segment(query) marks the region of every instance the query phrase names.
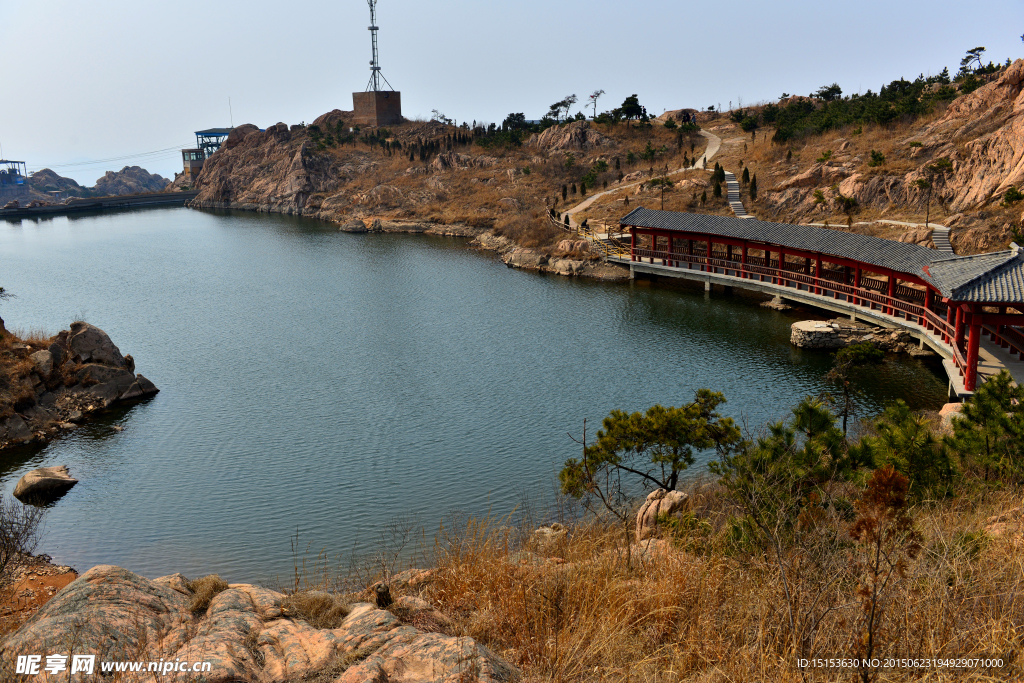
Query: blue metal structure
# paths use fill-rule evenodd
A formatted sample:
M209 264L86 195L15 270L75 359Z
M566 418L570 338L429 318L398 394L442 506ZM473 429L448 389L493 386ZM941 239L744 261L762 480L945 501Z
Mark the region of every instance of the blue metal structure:
M219 149L230 133L233 128L214 128L195 132L197 140L197 149L202 150L204 158L208 158Z

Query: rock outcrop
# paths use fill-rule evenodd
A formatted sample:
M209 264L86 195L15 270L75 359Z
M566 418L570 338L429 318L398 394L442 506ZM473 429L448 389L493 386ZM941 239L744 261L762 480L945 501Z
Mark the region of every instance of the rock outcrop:
M152 174L138 166L127 166L116 172L107 171L105 175L97 180L92 192L98 196L111 196L155 192L161 192L169 185L170 181L156 174Z
M670 491L659 488L649 494L637 514L635 529L636 541L642 541L656 534L658 521L667 517L671 517L687 510L689 506L689 497L687 493L679 491Z
M857 207L886 210L897 209L924 213L929 191L917 186L918 180L930 180L933 186L931 205L933 215L937 206L943 205L948 213L976 212L1000 198L1010 188L1024 186L1024 60L1017 60L991 82L973 92L955 99L940 118L900 143L920 145L905 158L915 165L911 170L891 174L886 167L864 168L862 158L845 153L848 142L836 145L836 156L814 164L808 169L782 178L758 200L770 214L792 222L818 214L840 212L851 198ZM996 238L988 240L979 235L962 237L959 245L953 240L958 253L968 253L1004 247L1011 232L1008 226ZM932 177L926 169L938 159L948 159L952 166L949 173ZM988 225L963 225L981 233L991 233L994 229ZM974 223L970 217L962 217L965 223Z
M199 193L192 205L210 208L235 208L289 214L316 213L320 207L307 207L307 202L314 193L334 194L344 173L330 154L319 153L302 127L293 132L285 123L279 123L261 132L250 124L241 126L230 145L226 144L206 161L194 184Z
M575 121L570 123L551 127L539 134L535 134L530 137L527 144L548 152L580 150L584 151L608 144L610 140L592 128L589 121Z
M209 662L212 668L199 679L207 683L262 683L309 680L339 683L440 681L446 683L510 683L519 677L515 669L475 640L424 631L401 621L396 615L364 602L340 608L348 611L337 628L315 628L299 613L293 615L287 595L248 584L232 584L194 612L195 598L187 579L179 574L150 580L116 566L96 566L63 589L0 646L0 662L11 664L20 653L95 653L97 661L112 660ZM429 612L432 608L421 600L399 599L394 609L400 613ZM68 681L68 672L52 676L43 671L34 681ZM74 683L97 679L99 670L92 676L71 676ZM310 597L329 601L334 598L325 593ZM149 675L120 680L152 680Z
M793 323L791 327L791 342L794 346L811 349L837 349L861 342L870 342L884 351L896 353L901 352L917 356L929 356L934 355L931 351L920 348L910 333L899 329L885 329L846 319L836 319L829 321L806 320Z
M31 362L31 369L26 376L8 378L8 382L27 395L14 405L13 413L0 420L0 447L36 440L46 440L62 429L73 429L87 414L105 409L115 404L143 398L159 392L157 387L143 375L135 373L135 361L130 355L124 356L103 330L84 322L76 322L56 336L47 348L37 350L25 344L12 344L8 352L16 358L23 357Z

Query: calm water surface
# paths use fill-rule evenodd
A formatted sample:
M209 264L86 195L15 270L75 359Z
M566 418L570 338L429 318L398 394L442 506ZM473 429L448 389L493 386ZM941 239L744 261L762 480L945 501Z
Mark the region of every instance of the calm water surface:
M726 413L755 425L782 417L802 396L820 391L829 354L796 350L788 342L793 317L759 308L750 299L641 284L602 284L516 271L454 239L399 235L347 235L315 221L247 213L209 213L183 209L148 210L36 222L0 222L0 284L18 296L0 310L10 328L60 330L82 317L105 330L162 392L147 402L116 412L49 445L0 455L0 490L9 494L22 474L35 467L66 464L81 482L50 509L44 551L82 571L98 563L117 564L152 577L178 571L193 576L216 572L231 581L262 580L292 571L290 536L296 533L333 553L371 545L398 513L410 513L429 530L452 511L506 513L529 490L535 499L552 500L558 467L578 450L566 433L579 434L584 417L594 426L613 408L641 410L655 403L679 405L704 386L726 393ZM917 408L936 408L944 402L946 382L931 365L891 358L865 382L871 409L899 396Z

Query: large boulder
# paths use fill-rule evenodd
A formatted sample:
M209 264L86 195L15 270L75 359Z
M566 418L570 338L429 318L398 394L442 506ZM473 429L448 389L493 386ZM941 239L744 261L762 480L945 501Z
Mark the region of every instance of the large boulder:
M79 482L71 477L67 466L56 466L35 469L25 474L18 482L14 490L14 496L20 499L26 498L45 497L61 493L69 489Z
M120 368L125 367L125 361L118 348L104 331L90 324L83 322L75 322L71 326L67 344L73 358L77 357L80 363L98 363Z
M23 442L32 439L33 433L23 418L19 414L15 414L5 419L0 420L0 442Z
M635 532L637 541L642 541L656 534L658 519L666 516L670 517L688 509L689 505L689 497L686 493L674 490L670 491L659 488L649 494L637 515Z
M229 150L235 147L251 134L260 132L258 127L252 124L244 124L231 130L225 142L225 148Z
M549 152L576 150L590 150L598 146L603 146L610 143L610 139L593 129L588 121L575 121L570 123L551 127L539 134L533 134L527 144Z
M447 683L509 683L518 677L516 670L473 639L426 632L402 622L395 615L366 603L353 604L337 629L319 629L285 609L288 596L249 584L233 584L213 597L205 611L193 612L193 595L184 576L176 575L150 580L115 566L96 566L63 589L0 646L0 662L14 661L17 654L73 651L95 654L97 660L127 660L211 662L212 670L201 679L205 683L265 683L269 681L325 680L347 683L443 681ZM399 600L404 613L431 612L421 601ZM67 672L52 676L42 671L33 681L68 681ZM76 683L92 681L95 676L71 679ZM338 666L345 661L352 662L347 668Z
M46 350L31 353L30 358L34 364L38 373L43 377L48 377L52 371L54 366L54 359L52 354Z

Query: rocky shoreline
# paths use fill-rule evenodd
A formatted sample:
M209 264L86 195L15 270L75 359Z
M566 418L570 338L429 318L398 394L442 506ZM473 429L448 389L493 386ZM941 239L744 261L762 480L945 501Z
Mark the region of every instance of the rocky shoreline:
M131 355L123 355L103 330L79 320L50 340L27 343L15 340L1 325L3 362L9 366L8 389L14 397L13 405L3 407L5 414L0 420L0 449L35 443L44 443L60 434L76 429L92 415L118 404L141 400L158 392L157 387L143 375L135 373L135 362Z

